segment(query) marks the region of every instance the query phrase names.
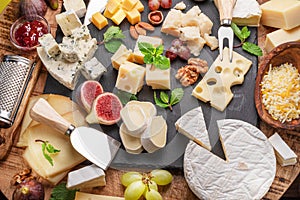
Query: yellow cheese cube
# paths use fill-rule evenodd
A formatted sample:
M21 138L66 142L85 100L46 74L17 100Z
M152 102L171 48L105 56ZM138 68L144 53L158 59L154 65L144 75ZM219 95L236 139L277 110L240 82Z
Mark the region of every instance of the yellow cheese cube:
M138 1L134 8L135 10L136 8L139 12L143 12L144 10L144 6L141 1Z
M145 71L145 67L136 64L131 62L125 61L119 68L118 75L115 87L119 89L120 90L125 91L132 94L137 94L142 88L144 84L144 80L146 69Z
M120 0L108 0L106 7L107 10L112 14L114 14L119 9L121 1L120 3Z
M105 17L110 19L110 18L114 15L107 10L109 9L105 9L103 13L103 14Z
M99 12L98 12L94 14L93 13L91 20L92 23L100 30L108 24L108 22L106 18Z
M112 21L117 25L118 25L123 21L126 16L125 12L121 9L119 9L111 18Z
M131 11L126 11L126 17L130 24L131 23L133 25L141 21L141 16L140 12L136 9L132 9Z
M137 4L138 0L123 0L122 4L122 8L129 11L133 9L136 4Z
M114 68L118 70L121 64L122 64L126 61L133 61L133 59L132 50L128 50L125 45L122 44L119 48L111 58L112 65Z

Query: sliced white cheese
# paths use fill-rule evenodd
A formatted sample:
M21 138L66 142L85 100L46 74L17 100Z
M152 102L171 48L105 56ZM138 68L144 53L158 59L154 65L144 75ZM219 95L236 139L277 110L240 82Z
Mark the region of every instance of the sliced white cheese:
M250 60L237 53L233 51L233 59L230 63L229 56L229 50L226 46L223 51L223 61L220 61L219 55L216 59L207 72L203 78L197 85L193 90L192 95L201 100L205 102L210 102L211 106L218 110L223 111L227 106L233 97L233 94L231 90L231 86L243 83L245 74L248 72L252 63Z
M60 27L62 31L65 36L68 36L72 34L72 30L74 29L82 26L82 24L80 20L73 9L66 11L59 14L55 15L56 19L56 21Z
M84 16L85 16L85 14L87 10L86 11L86 6L83 0L64 0L63 3L64 8L68 11L69 10L74 10L78 17L80 18Z
M184 135L193 140L195 140L196 139L198 143L205 148L210 151L211 149L210 141L209 140L209 136L206 127L203 114L202 109L201 107L197 107L187 112L178 119L175 123L176 130L180 133Z
M84 77L88 80L97 80L99 81L101 77L107 70L102 64L103 63L100 63L96 57L93 57L92 59L84 63L83 67L81 68L81 72Z
M68 88L72 90L74 90L75 87L78 81L80 74L80 64L76 62L74 63L69 63L65 62L62 60L58 60L48 57L46 51L41 47L37 47L37 52L42 62L50 74L59 82Z
M155 106L152 102L148 101L142 101L133 100L129 101L126 105L136 105L140 107L143 111L148 121L150 119L157 114L157 111Z
M276 157L278 162L281 166L284 166L293 165L297 163L297 156L295 153L280 136L278 133L274 133L270 138L269 136L269 140L275 150Z
M85 193L77 191L75 195L75 199L73 200L123 200L126 198L122 197L116 197L112 196L100 195Z
M132 94L137 94L142 88L144 84L145 68L145 67L136 64L131 62L125 61L120 67L119 69L115 87L119 89L120 90L128 92Z
M105 172L99 167L93 164L92 165L86 166L77 170L72 171L68 173L68 175L66 187L69 189L79 189L96 187L101 186L105 186L106 184L105 176Z
M147 125L147 120L146 116L144 112L141 108L140 106L133 104L126 104L126 106L121 109L120 114L124 124L126 127L128 131L128 134L134 137L139 137L143 130L145 130L145 129Z
M167 125L165 119L161 116L154 116L146 129L141 136L141 142L144 148L148 153L152 153L162 148L166 145L167 137Z
M141 143L141 141L139 137L135 137L131 136L131 135L124 124L125 123L122 123L119 130L120 137L123 145L124 145L125 149L128 153L137 154L141 153L143 151L143 147Z
M59 55L60 54L60 50L58 45L54 38L53 38L52 34L48 33L49 34L44 34L43 36L38 38L38 40L42 47L44 47L45 51L46 51L48 56L51 57L55 57Z
M170 89L171 87L171 83L170 78L171 68L165 69L164 70L157 68L154 66L150 64L146 64L146 83L147 85L152 87L152 89Z
M187 182L190 188L199 199L261 199L268 191L274 179L276 171L276 160L272 146L264 134L257 128L248 123L239 120L229 119L217 121L220 137L223 145L223 149L227 157L226 161L220 158L204 148L191 141L188 144L184 156L184 174Z

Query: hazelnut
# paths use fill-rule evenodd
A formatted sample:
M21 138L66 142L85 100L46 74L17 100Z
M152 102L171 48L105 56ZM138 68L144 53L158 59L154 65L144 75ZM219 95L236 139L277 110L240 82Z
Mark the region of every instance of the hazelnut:
M150 23L154 25L158 25L161 24L164 18L163 13L161 11L155 10L156 11L151 11L148 15L148 19Z

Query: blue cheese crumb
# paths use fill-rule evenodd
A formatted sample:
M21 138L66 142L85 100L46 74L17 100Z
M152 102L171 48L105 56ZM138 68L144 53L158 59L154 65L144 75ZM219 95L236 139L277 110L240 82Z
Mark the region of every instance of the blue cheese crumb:
M89 80L91 79L94 80L99 80L101 77L107 70L98 60L96 57L93 57L93 58L85 63L81 69L81 72L84 77Z

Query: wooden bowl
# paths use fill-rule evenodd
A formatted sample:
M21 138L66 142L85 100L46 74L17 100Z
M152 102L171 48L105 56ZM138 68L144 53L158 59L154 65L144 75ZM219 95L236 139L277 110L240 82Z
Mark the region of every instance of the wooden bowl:
M274 120L265 108L262 102L261 83L263 77L269 69L270 64L273 66L279 66L285 63L290 63L297 68L300 74L300 42L289 42L281 45L273 49L269 54L264 57L264 59L259 66L258 72L256 80L255 91L255 102L257 111L261 119L270 125L276 128L280 128L290 130L300 130L300 119L295 119L290 122L285 122L283 123L277 120Z

